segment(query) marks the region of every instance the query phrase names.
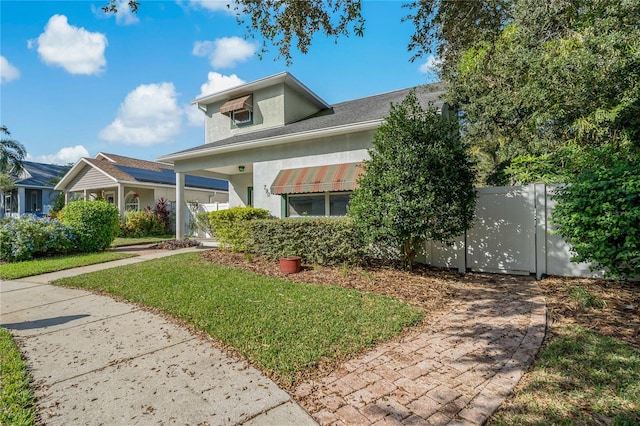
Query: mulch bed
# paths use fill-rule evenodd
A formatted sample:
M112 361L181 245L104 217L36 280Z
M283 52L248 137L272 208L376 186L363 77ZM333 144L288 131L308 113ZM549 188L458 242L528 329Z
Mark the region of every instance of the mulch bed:
M561 325L579 325L596 333L618 339L640 350L640 282L611 281L611 280L550 277L539 282L545 294L547 305L549 330L553 333L554 327ZM603 307L583 307L576 301L570 297L572 291L577 288L584 289L591 295L603 302Z

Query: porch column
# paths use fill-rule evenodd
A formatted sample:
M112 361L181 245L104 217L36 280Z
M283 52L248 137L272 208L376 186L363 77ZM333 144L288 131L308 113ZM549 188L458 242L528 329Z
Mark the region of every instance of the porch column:
M185 178L184 174L180 172L176 172L176 239L180 240L184 239L185 233L185 211L184 192Z
M117 207L120 214L123 215L125 211L124 196L124 185L120 184L118 184L117 189Z

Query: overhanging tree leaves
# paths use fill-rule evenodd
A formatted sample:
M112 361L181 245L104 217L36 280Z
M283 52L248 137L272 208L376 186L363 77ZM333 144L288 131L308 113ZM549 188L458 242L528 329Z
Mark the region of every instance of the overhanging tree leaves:
M560 189L556 197L559 202L552 213L552 220L557 227L559 233L571 246L576 255L572 260L576 262L592 262L597 269L604 269L610 277L627 277L640 276L640 158L627 158L623 157L593 166L577 176L571 184Z
M284 57L289 65L292 60L291 48L295 45L300 52L307 53L315 34L319 33L331 38L347 37L352 34L364 36L365 20L361 12L363 0L228 0L228 8L234 10L239 24L245 25L250 37L263 37L262 54L268 50L268 41L278 48L279 57ZM499 33L504 23L510 19L513 0L416 0L405 4L398 2L398 7L405 7L409 11L404 20L412 22L415 26L415 31L408 42L408 50L414 53L410 60L412 61L427 54L438 55L448 63L477 40L493 38ZM118 13L118 0L109 0L102 9L107 13ZM140 4L138 0L128 0L128 6L135 14Z
M518 0L514 2L512 20L495 40L481 40L463 54L456 66L456 72L450 75L449 102L460 107L463 112L464 134L482 161L485 174L509 168L513 160L521 156L537 157L542 164L541 169L566 169L569 176L580 170L581 154L590 152L599 147L608 146L615 152L637 152L640 146L640 2L627 0L556 0L552 2ZM515 178L491 183L528 183L516 174ZM547 176L531 176L535 180L547 180Z
M369 151L370 158L364 165L365 172L359 181L359 187L355 192L350 204L349 214L354 217L367 242L400 249L403 266L410 269L416 255L427 239L448 243L468 229L471 225L475 206L474 171L458 132L457 122L442 117L432 105L425 109L420 105L415 92L411 91L400 104L392 105L388 117L375 134L372 147Z

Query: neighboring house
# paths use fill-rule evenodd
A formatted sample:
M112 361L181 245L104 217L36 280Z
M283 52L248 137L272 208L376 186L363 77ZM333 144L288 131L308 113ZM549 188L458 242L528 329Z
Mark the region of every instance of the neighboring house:
M103 199L117 206L120 212L144 210L147 206L153 208L161 197L172 203L175 202L176 189L175 188L176 176L172 166L167 164L136 159L108 153L98 153L95 158L81 158L58 183L55 188L64 192L67 202L79 199ZM228 202L228 181L192 175L187 175L183 189L184 201L203 203Z
M19 176L15 179L15 186L12 190L5 192L0 200L0 216L13 216L15 217L26 214L41 216L48 214L50 208L59 191L54 190L57 181L69 170L69 166L64 166L52 164L46 164L28 161L23 161L23 170Z
M346 214L347 205L360 171L359 164L368 157L367 149L371 148L374 133L389 112L391 103L400 103L411 89L401 90L330 105L290 74L286 72L194 100L193 104L205 113L205 144L161 157L159 161L173 164L177 174L176 200L185 200L183 176L189 173L195 173L229 181L229 202L232 207L250 205L267 209L276 217L315 216L338 216ZM417 95L424 107L431 102L448 115L450 109L439 99L442 93L440 84L417 88ZM178 215L186 214L184 203L179 203ZM184 237L184 230L177 228L177 238Z

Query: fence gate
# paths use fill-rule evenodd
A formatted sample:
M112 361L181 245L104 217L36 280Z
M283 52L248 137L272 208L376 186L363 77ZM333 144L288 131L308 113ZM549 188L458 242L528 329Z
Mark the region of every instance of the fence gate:
M528 274L536 272L536 231L535 227L536 217L535 194L532 186L525 187L495 187L479 189L474 226L467 234L466 266L472 270L483 272L497 272L513 274Z

